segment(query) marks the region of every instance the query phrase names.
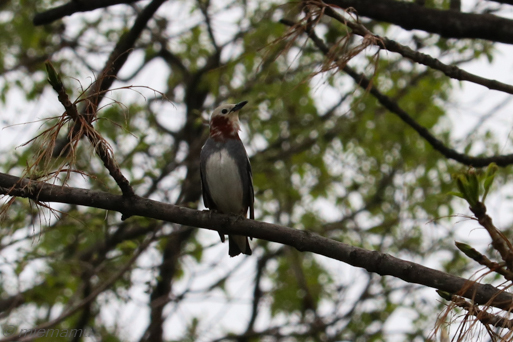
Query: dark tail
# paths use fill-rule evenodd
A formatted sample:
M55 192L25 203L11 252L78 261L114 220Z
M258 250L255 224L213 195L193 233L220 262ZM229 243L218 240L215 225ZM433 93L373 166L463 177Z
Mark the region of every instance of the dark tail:
M251 255L252 253L247 236L229 235L229 255L232 257L236 256L242 253L247 255Z

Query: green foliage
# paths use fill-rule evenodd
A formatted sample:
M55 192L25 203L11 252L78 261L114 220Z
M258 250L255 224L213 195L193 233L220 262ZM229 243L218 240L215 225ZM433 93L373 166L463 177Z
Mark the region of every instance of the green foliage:
M283 314L290 315L294 313L299 313L303 316L308 310L316 309L321 299L327 298L326 287L333 282L328 272L319 264L315 260L312 256L304 256L296 251L289 250L286 258L280 258L279 264L277 270L270 276L274 283L274 287L271 294L274 299L271 306L271 313L274 317L279 314Z
M498 167L495 163L491 163L487 168L485 174L478 174L475 169L471 168L466 172L461 172L453 175L457 185L459 192L449 192L453 195L465 199L469 204L473 208L477 207L478 203L484 203L495 178L496 172L498 171ZM480 198L481 192L483 194L481 200Z

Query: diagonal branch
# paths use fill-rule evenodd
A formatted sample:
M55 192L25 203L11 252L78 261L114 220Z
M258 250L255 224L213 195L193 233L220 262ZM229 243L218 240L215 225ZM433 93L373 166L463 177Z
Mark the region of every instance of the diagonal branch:
M377 99L380 104L393 113L412 128L436 150L443 154L447 158L452 159L462 164L477 167L484 167L493 162L502 167L513 164L513 154L502 155L498 155L487 157L475 157L464 154L446 146L443 142L434 136L424 127L418 123L404 110L394 101L374 87L369 79L346 65L343 69L358 85L367 90Z
M166 0L153 0L150 4L149 3L137 17L132 27L129 31L122 35L108 59L96 82L90 89L85 97L88 101L84 109L80 111L80 114L85 117L88 122L91 123L97 111L98 106L106 95L116 78L116 76L128 58L133 47L150 20L159 8ZM56 145L53 154L55 156L59 156L66 145L66 141ZM80 127L76 125L73 128L73 137L77 134Z
M93 94L97 95L94 105L97 107L100 103L106 94L106 90L110 88L114 81L116 76L128 58L130 51L133 47L150 20L151 20L156 12L166 0L154 0L145 7L137 17L133 25L129 31L122 35L114 49L111 53L100 75L95 87L92 88Z
M401 54L404 57L423 65L442 72L447 76L454 79L462 81L467 81L484 86L492 90L496 90L511 94L513 94L513 85L500 82L496 80L485 78L468 72L454 65L448 65L443 63L439 60L428 55L414 50L395 41L372 33L362 25L348 20L330 7L325 7L325 14L347 26L352 29L352 32L365 38L369 36L376 38L367 40L382 49Z
M486 325L490 325L497 328L501 328L506 329L513 330L513 320L502 317L500 315L488 312L479 308L461 297L454 295L449 298L455 305L466 310L468 314L476 317L482 324Z
M201 227L227 234L244 235L288 245L294 247L300 251L316 253L381 275L390 275L411 283L419 284L466 297L480 304L493 306L506 310L513 310L513 296L490 285L485 285L439 271L411 262L399 259L387 254L356 247L324 237L308 231L298 230L284 226L204 211L200 211L155 201L137 196L129 198L104 192L68 187L57 186L0 173L0 194L30 198L35 201L73 204L120 212L128 212L132 214L195 227Z
M211 19L211 17L209 14L210 0L206 0L208 1L198 1L198 5L204 17L206 25L207 25L207 31L211 42L216 51L219 51L219 47L216 41L215 35L214 35L213 31L213 27Z
M312 29L305 28L305 31L320 51L331 60L340 64L341 69L349 75L359 86L368 91L377 99L380 104L394 114L411 127L435 149L448 158L463 164L476 167L484 167L493 162L500 166L504 167L513 164L513 154L502 155L498 155L487 157L475 157L460 153L455 150L448 147L440 140L434 136L424 127L418 123L404 110L394 101L390 98L382 93L374 86L370 80L350 67L339 62L340 59L335 56L333 56L329 48L315 33ZM295 26L295 23L285 19L281 19L280 22L289 26Z
M103 8L119 4L128 4L133 3L140 0L85 0L76 1L78 0L73 0L65 4L54 8L53 8L41 13L36 14L33 19L33 24L36 26L49 24L66 16L69 16L75 13L80 12L92 11L96 9Z
M79 134L80 131L88 138L95 150L112 177L121 189L124 196L130 196L134 195L134 191L129 182L124 176L113 157L111 148L103 138L85 118L79 114L76 104L70 101L62 82L49 62L47 62L47 69L49 73L49 81L53 88L58 93L58 98L64 107L68 116L75 122L74 126ZM75 135L73 138L78 139Z

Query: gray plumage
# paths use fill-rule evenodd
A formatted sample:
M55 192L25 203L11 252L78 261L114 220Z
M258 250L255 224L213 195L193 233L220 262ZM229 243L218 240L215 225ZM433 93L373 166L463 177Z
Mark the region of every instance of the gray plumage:
M211 135L207 140L201 151L200 160L200 171L204 205L211 210L227 214L246 216L249 208L249 217L254 220L254 195L251 166L243 144L237 135L238 125L238 111L246 102L236 105L225 105L218 108L213 112L211 123ZM241 253L251 255L252 253L247 236L239 236L229 235L229 255L233 257ZM215 117L220 118L223 124L218 132L213 126ZM231 131L225 122L235 126L235 133ZM221 111L227 107L230 111L223 115ZM235 109L234 117L228 116ZM220 233L221 239L224 243L224 235Z

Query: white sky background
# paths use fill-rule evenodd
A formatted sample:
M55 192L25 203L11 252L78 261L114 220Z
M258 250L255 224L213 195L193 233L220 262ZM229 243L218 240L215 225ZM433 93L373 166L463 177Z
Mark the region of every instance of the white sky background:
M202 298L197 300L192 296L190 301L176 309L169 304L165 311L171 315L166 324L166 337L171 339L180 335L192 316L198 316L211 324L201 325L207 341L212 339L227 327L231 330L240 321L241 330L245 328L250 305L254 267L246 267L254 264L255 258L229 258L226 253L227 245L218 245L205 252L205 260L221 263L221 268L211 268L206 264L194 279L196 288L203 288L219 275L238 267L238 275L227 284L238 305L227 307L222 293L215 294L206 300ZM504 143L503 154L513 152L511 141L513 126L513 100L497 110L493 109L505 100L508 95L465 82L460 83L454 81L453 108L449 108L447 119L453 128L452 135L454 142L464 138L483 116L493 113L479 130L491 129ZM63 112L52 89L47 89L37 102L27 103L20 101L21 95L16 90L12 91L6 104L0 107L0 132L2 139L0 150L4 153L13 153L13 148L33 137L38 124L6 127L10 125L26 123ZM144 282L151 279L153 272L135 271L132 276L140 286L135 286L128 295L132 300L128 305L121 305L104 294L99 299L106 302L101 319L118 327L127 341L138 340L148 323L148 297L144 292ZM513 84L513 45L496 44L497 53L491 65L483 58L460 66L465 70L481 76ZM475 247L482 250L489 245L489 237L472 222L460 220L461 222L450 226L446 224L441 228L426 223L426 234L443 234L445 229L457 229L460 241L469 242ZM488 201L489 212L498 226L509 226L513 220L513 202L506 198L512 193L513 185L506 185L495 191ZM131 84L143 85L159 90L165 89L167 74L160 71L167 70L162 61L153 61ZM316 258L332 269L338 283L353 279L356 286L350 291L359 292L358 281L364 277L363 272L350 266L323 258ZM230 22L239 14L235 9L229 17L214 17L214 29L221 42L229 37L235 28ZM168 117L162 123L171 128L177 128L181 123L183 108L162 104L162 111L167 111L163 117ZM175 4L167 3L158 13L176 13L177 17L188 16L187 6L180 2ZM317 78L312 81L318 82L315 94L320 107L327 107L332 96L322 88L322 80ZM391 333L404 331L407 312L399 312L388 326ZM161 263L160 255L149 251L139 262L138 266L150 268ZM134 52L121 72L121 76L130 74L132 69L143 56ZM408 34L399 29L393 29L387 36L408 45ZM207 242L216 243L218 238L216 233L201 230L200 234ZM95 17L99 12L77 14L73 17L65 19L68 26L73 30L73 19L78 16ZM183 281L177 283L173 292L178 293L187 286L190 277L186 276ZM0 269L5 257L11 261L14 255L5 250L0 252ZM463 0L463 10L469 10L479 0ZM184 31L183 23L178 23L170 30L170 35ZM422 264L436 268L439 264L439 260L433 258ZM265 314L259 317L257 327L263 327L267 318ZM433 289L423 290L433 300L437 300ZM513 17L513 5L503 12L505 16ZM334 211L324 209L326 217L333 217ZM33 275L29 269L24 277L29 282ZM462 202L461 213L468 214L468 208ZM135 93L127 96L145 101ZM143 91L146 96L152 97L152 91ZM97 60L96 64L101 67L105 60ZM88 84L88 75L84 75L83 83ZM317 207L327 208L324 202ZM455 147L460 151L464 144ZM42 266L34 264L34 270Z

